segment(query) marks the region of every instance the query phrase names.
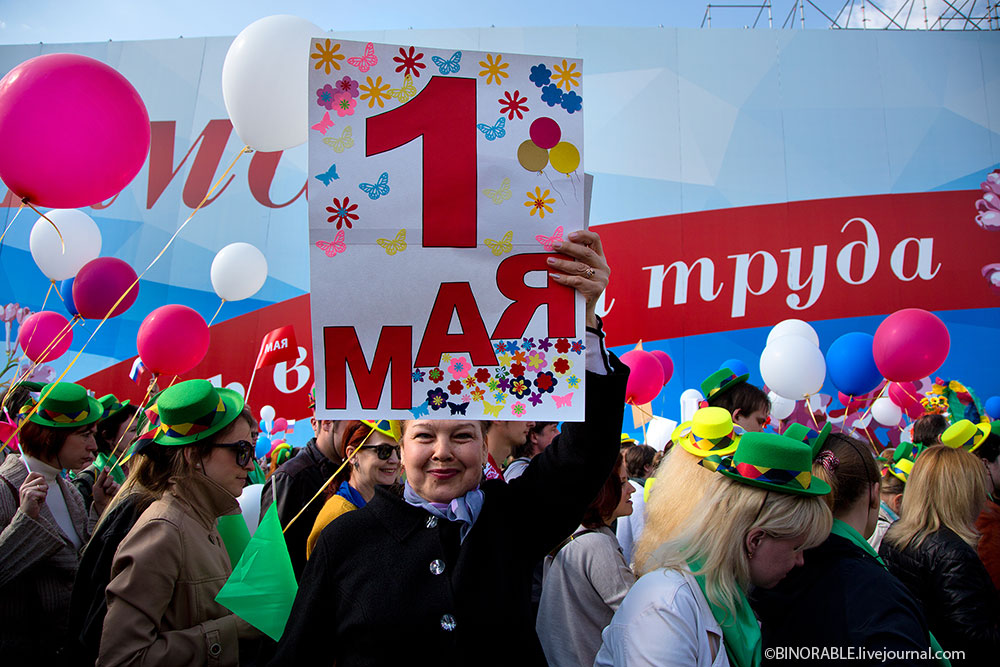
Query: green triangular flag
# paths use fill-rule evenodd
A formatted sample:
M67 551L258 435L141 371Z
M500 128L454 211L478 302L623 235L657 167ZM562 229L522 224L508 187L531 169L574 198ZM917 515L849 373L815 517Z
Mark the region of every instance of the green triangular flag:
M272 503L262 518L259 525L227 582L216 597L216 601L228 608L238 616L276 641L281 639L298 588L277 512L276 504Z
M247 525L242 513L226 515L218 517L217 527L225 545L230 558L230 563L237 563L243 554L251 538Z
M109 474L116 483L120 484L124 483L126 475L120 466L118 461L116 460L114 467L109 472ZM97 470L97 474L107 466L111 459L107 454L100 452L95 459L95 465Z

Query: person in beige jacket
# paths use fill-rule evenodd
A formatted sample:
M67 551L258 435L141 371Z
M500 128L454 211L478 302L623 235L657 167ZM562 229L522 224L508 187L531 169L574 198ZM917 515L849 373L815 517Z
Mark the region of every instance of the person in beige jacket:
M163 494L142 515L117 550L106 594L108 605L97 665L156 665L160 666L239 665L240 659L239 640L259 637L257 631L214 600L233 568L216 526L219 516L239 513L238 498L253 467L254 444L250 441L253 418L237 392L215 388L206 380L189 380L165 390L156 401L160 424L137 450L151 460L143 487Z

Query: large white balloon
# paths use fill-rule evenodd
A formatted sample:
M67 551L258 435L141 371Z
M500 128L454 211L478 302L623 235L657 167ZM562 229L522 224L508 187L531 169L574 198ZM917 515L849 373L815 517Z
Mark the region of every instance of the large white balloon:
M37 265L50 280L59 281L74 277L79 270L84 265L99 256L102 244L102 238L96 223L85 213L76 209L55 209L45 214L59 229L64 241L65 251L56 231L48 221L40 217L31 230L29 241L30 252Z
M223 65L222 86L226 109L237 133L243 142L258 151L276 151L288 149L306 142L308 130L308 68L313 66L309 57L311 38L323 36L324 30L304 19L288 15L274 15L257 20L241 31L230 46Z
M787 319L775 325L769 333L766 343L766 346L771 344L775 340L781 337L788 336L797 336L805 338L811 341L815 346L819 347L819 342L818 335L811 325L804 321L797 319Z
M771 408L770 415L778 420L782 420L788 418L794 410L796 401L779 395L772 391L768 394L771 402Z
M690 388L682 392L680 399L680 412L681 422L685 422L690 420L698 409L700 401L704 400L704 397L698 389Z
M238 499L239 504L250 534L252 536L259 524L261 499L263 484L253 484L244 487L242 494Z
M764 349L760 359L760 370L765 384L779 396L797 400L819 392L822 387L826 371L825 360L821 351L811 340L798 336L790 335L777 338Z
M269 423L273 421L276 415L276 410L270 405L265 405L261 407L261 408L259 413L262 421Z
M891 401L889 397L880 397L872 405L871 412L872 416L876 421L884 426L893 426L897 425L902 417L902 409Z
M248 298L256 294L266 281L268 269L266 258L260 250L248 243L238 242L226 246L218 252L212 264L210 274L213 287L218 296L227 301L236 301Z

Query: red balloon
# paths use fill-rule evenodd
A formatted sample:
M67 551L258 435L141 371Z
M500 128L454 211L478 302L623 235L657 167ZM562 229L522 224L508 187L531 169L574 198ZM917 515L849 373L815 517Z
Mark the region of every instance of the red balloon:
M917 380L934 374L946 360L950 347L950 337L946 326L936 315L921 309L911 308L898 311L887 317L879 326L874 336L873 351L876 365L885 378L892 381L901 382Z
M187 306L172 304L155 309L145 318L139 328L137 339L137 348L144 365L157 374L181 375L192 369L203 359L209 348L210 334L208 326L201 315Z
M911 382L891 382L888 388L888 394L890 398L896 405L905 410L914 404L919 403L920 397L915 383Z
M657 358L652 353L642 350L632 350L621 356L621 361L631 368L626 388L626 402L638 405L648 403L656 397L664 385L663 378L663 368Z
M660 350L654 350L650 353L655 356L659 362L662 368L664 377L663 386L667 385L672 377L674 366L672 359L668 354Z
M137 274L131 266L122 260L111 257L99 257L85 264L79 271L74 280L72 290L73 301L81 317L88 319L102 319L106 317L115 317L124 313L134 304L138 294ZM116 307L115 304L122 295L126 295Z
M73 335L67 319L59 313L48 311L43 311L32 314L21 323L18 335L18 343L27 357L32 361L38 363L55 360L67 351L73 339Z
M851 397L841 392L838 392L838 399L845 407L848 414L861 411L866 407L871 398L871 394L867 394L860 396Z
M551 149L559 143L561 138L561 129L556 121L547 117L538 117L530 126L529 131L529 135L532 141L539 147L543 149Z

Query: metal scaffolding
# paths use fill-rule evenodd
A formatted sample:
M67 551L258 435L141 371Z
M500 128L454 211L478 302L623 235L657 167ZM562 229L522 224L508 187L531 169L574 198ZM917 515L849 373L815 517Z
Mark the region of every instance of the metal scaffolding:
M1000 0L895 0L827 0L791 0L787 11L778 14L785 17L779 27L785 29L823 28L853 30L879 29L884 30L1000 30ZM724 4L708 4L700 27L711 28L715 16L718 27L764 28L765 16L768 28L775 28L774 5L786 4L764 0L758 3ZM807 9L810 15L807 26Z

